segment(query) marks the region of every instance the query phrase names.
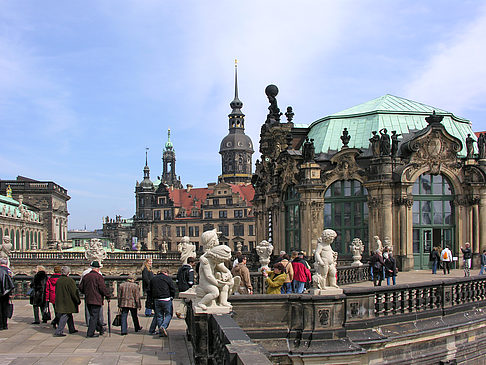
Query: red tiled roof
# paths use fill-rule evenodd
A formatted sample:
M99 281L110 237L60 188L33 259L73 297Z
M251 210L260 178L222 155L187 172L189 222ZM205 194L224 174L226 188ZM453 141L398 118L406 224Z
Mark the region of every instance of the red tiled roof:
M199 209L201 208L201 204L207 199L208 194L212 194L213 190L206 188L192 188L189 192L185 189L175 189L173 190L169 189L169 194L170 198L174 203L175 207L182 207L186 209L188 215L194 205L194 198L196 198L195 206Z
M254 188L251 184L245 185L228 184L231 186L233 193L237 193L238 194L247 202L248 206L252 206L251 201L253 198L255 194Z

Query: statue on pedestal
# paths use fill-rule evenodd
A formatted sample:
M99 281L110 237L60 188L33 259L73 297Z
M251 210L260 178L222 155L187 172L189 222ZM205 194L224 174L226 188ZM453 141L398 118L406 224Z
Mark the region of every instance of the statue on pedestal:
M6 258L7 260L7 266L11 267L10 266L10 263L9 258L11 255L12 245L11 240L9 236L5 235L4 237L3 235L3 241L0 248L0 258Z
M242 246L243 246L241 242L237 242L236 247L237 252L242 252Z
M364 264L359 260L361 260L363 251L364 251L364 246L362 242L359 238L354 238L350 246L350 248L353 254L353 262L350 266L361 266Z
M89 242L85 244L85 257L88 261L92 262L93 261L97 261L100 263L107 257L107 253L106 252L103 248L102 243L99 239L95 238L91 238Z
M380 156L390 156L390 152L391 140L386 128L382 128L379 132L381 136L380 139Z
M268 265L270 261L270 257L273 251L273 245L267 241L266 240L262 240L256 247L257 255L258 253L259 258L260 266L261 264L260 270L270 270Z
M377 135L377 131L372 131L372 136L369 140L371 144L371 148L373 157L379 157L380 155L380 137L381 136Z
M114 253L115 251L115 246L113 242L111 242L109 243L111 252Z
M373 239L373 244L372 242L370 249L371 247L371 252L376 252L377 250L382 251L383 251L383 248L381 240L380 241L379 236L374 236Z
M163 241L160 247L161 253L167 253L168 251L168 245L166 241Z
M317 247L314 254L315 260L314 266L315 270L315 273L313 277L313 283L318 289L325 290L331 288L338 288L336 275L337 273L337 252L333 251L331 247L331 244L337 236L337 233L331 229L326 229L318 239L317 243Z
M477 144L478 144L479 159L486 159L486 137L485 133L481 133L478 138Z
M199 278L199 283L195 290L196 294L195 305L196 312L206 312L222 310L228 310L232 307L227 298L239 287L240 281L240 276L233 277L230 270L223 263L231 259L231 248L225 245L218 245L209 249L200 257Z
M196 247L195 245L190 243L190 239L188 236L184 236L181 240L177 247L178 251L181 255L180 260L183 264L187 264L187 259L190 257L196 257Z

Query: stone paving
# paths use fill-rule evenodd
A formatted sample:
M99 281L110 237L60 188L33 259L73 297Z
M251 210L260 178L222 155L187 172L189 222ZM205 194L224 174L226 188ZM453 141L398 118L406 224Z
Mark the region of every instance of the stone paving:
M169 327L167 339L149 335L148 331L152 318L139 315L140 322L143 327L142 332L134 333L130 315L128 322L128 335L120 336L120 327L112 327L111 337L107 333L97 338L86 338L86 332L87 328L84 324L84 305L80 305L80 313L75 314L75 325L79 333L69 334L65 337L53 337L54 330L50 324L32 325L33 315L32 307L27 300L14 300L14 317L8 321L9 330L0 332L0 365L64 365L82 365L86 364L95 365L132 365L141 364L184 365L193 364L191 350L186 341L185 337L186 325L184 320L173 318ZM116 304L112 301L111 305L112 317L116 309ZM106 319L106 303L104 309Z

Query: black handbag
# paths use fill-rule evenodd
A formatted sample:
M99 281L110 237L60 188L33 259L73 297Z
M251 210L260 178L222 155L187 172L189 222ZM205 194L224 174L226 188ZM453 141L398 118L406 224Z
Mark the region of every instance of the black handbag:
M50 320L51 320L51 315L50 310L48 304L47 304L43 311L42 315L42 319L45 323L46 322Z
M7 318L11 319L13 315L13 304L11 298L10 301L7 307L7 311L6 312Z
M117 314L114 319L112 323L112 325L117 327L121 326L121 314Z

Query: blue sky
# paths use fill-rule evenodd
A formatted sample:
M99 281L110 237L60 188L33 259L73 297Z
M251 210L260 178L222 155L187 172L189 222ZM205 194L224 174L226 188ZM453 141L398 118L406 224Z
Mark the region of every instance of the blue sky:
M277 99L282 110L292 104L295 114L294 122L309 124L317 119L388 93L438 107L470 120L475 131L486 130L486 1L480 1L178 1L48 1L0 1L0 178L11 179L19 175L55 182L69 190L69 229L101 228L103 215L130 217L134 214L134 185L143 178L145 148L149 147L149 163L152 179L160 175L162 150L170 127L177 158L177 172L183 183L201 187L216 180L221 171L219 143L227 133L229 105L234 93L234 59L238 58L239 94L246 117L246 131L258 148L260 127L266 116L268 103L264 93L265 86L273 82L281 89ZM260 156L255 152L253 162Z

